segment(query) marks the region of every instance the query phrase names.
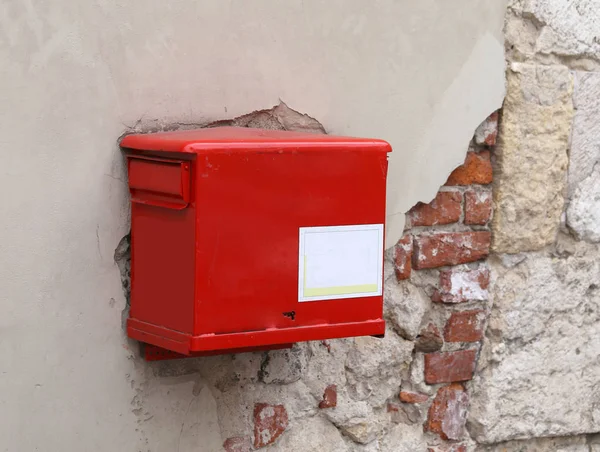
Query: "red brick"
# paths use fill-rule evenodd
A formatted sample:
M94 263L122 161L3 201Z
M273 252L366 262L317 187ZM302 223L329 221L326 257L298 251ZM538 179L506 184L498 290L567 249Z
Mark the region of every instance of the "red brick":
M427 394L404 391L401 391L399 395L400 401L404 403L416 404L425 402L430 398Z
M429 204L419 203L412 208L407 214L410 221L410 226L423 226L444 225L458 222L461 216L462 194L456 191L439 192L435 198Z
M460 351L441 353L430 353L425 355L425 382L429 384L446 383L471 380L474 372L476 359L476 350L458 350Z
M415 237L414 242L413 265L415 269L424 269L452 265L456 265L479 260L488 257L491 237L490 231L469 231L471 232L440 233L429 235L424 235Z
M422 352L428 352L426 353L437 351L441 349L444 342L441 335L439 330L433 323L429 323L426 327L421 330L417 337L415 341L415 350Z
M476 129L474 137L475 139L475 143L479 145L483 145L494 146L496 143L498 132L498 112L494 112Z
M464 270L456 269L442 270L440 273L440 290L433 296L433 301L448 303L458 303L468 301L483 301L487 300L489 295L488 291L490 275L488 268L480 268L473 270Z
M492 183L493 177L490 152L486 150L479 152L468 152L464 164L453 171L449 177L446 183L447 186L462 186L476 184L484 185Z
M228 439L223 443L223 447L226 452L251 452L252 448L251 447L251 442L250 438L244 437L233 437Z
M412 267L413 239L412 235L406 235L397 242L394 251L395 274L398 280L402 280L410 278Z
M256 403L254 409L254 448L259 448L271 444L284 432L288 425L288 417L286 409L283 405L272 405L264 403Z
M465 210L464 223L470 225L486 225L491 218L492 210L492 196L490 191L478 191L470 190L465 193Z
M442 387L438 390L435 398L428 411L428 417L426 425L427 430L439 434L442 439L449 440L458 440L462 438L464 433L469 401L468 396L462 384L454 383L448 386Z
M323 409L328 408L332 408L337 406L337 388L335 384L327 386L324 392L323 399L319 404L319 408Z
M469 310L471 311L453 312L446 325L444 331L444 339L448 342L476 342L482 339L485 320L486 316L484 310Z

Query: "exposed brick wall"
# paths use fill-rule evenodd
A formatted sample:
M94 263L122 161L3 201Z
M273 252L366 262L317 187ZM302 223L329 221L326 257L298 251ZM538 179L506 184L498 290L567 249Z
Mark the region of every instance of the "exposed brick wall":
M292 384L304 377L303 386L310 388L311 417L329 420L342 434L333 434L337 442L365 445L380 441L382 451L395 450L402 441L391 432L395 430L419 438L411 450L438 452L465 452L474 446L465 429L470 400L469 383L476 372L479 349L487 321L490 275L486 260L489 254L491 235L489 225L492 218L492 163L498 116L494 113L477 131L462 165L453 172L431 202L418 204L408 211L405 233L393 249L393 271L388 265L384 296L390 330L383 339L363 338L296 345L291 351L266 352L260 361L260 372L281 385ZM233 431L223 445L226 452L248 452L265 448L293 450L297 441L305 441L301 428L306 411L299 416L293 404L266 393L255 402L251 429ZM326 421L310 434L321 435L333 428ZM369 412L368 403L376 407L377 412ZM385 405L386 412L378 412Z
M454 170L436 196L429 204L419 203L408 212L405 233L394 249L395 274L399 281L410 279L412 283L421 287L431 298L435 315L425 325L416 339L415 353L423 353L423 380L428 389L424 393L403 389L399 394L398 411L414 403L429 407L423 426L425 430L439 437L440 445L431 451L466 451L465 423L468 411L469 397L465 383L471 380L476 370L477 358L489 311L488 294L490 274L486 261L490 251L491 235L489 225L492 218L492 161L498 126L498 114L494 113L477 130L463 165Z

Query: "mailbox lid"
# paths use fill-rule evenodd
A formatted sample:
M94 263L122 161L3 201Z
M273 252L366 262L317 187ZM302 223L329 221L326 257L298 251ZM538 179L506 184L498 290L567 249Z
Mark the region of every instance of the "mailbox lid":
M345 137L297 132L268 130L238 127L216 127L210 128L148 134L132 134L123 138L120 145L124 148L148 151L197 154L201 154L213 152L226 152L234 149L243 152L274 152L303 150L310 151L336 150L341 151L368 151L372 150L390 152L392 147L385 141L376 139Z

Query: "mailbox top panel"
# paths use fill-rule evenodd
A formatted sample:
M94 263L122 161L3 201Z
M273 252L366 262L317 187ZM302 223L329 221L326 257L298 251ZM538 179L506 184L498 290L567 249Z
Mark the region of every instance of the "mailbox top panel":
M148 151L200 154L238 150L253 152L311 151L334 150L362 151L366 150L384 152L391 152L391 147L386 141L376 139L344 137L316 134L235 127L216 127L181 131L146 134L135 134L124 137L120 144L123 148Z

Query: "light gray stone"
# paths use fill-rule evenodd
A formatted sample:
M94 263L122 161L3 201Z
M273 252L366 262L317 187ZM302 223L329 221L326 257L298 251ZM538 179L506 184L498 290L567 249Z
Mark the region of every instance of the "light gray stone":
M530 0L525 2L525 12L534 16L543 24L537 41L536 50L541 53L571 56L589 56L597 59L600 54L599 28L600 20L600 0L574 0L567 2L559 0Z
M355 338L353 347L349 350L346 362L346 376L348 384L348 391L353 400L368 400L370 405L377 407L384 407L386 400L396 394L400 386L403 373L407 373L411 362L414 343L401 338L388 328L384 338L364 337Z
M579 183L572 197L567 210L567 226L574 232L578 239L593 242L600 242L600 164L597 164L591 174L585 179Z
M369 420L362 422L357 423L353 425L343 427L344 434L346 435L354 441L360 444L367 444L371 442L376 439L377 435L383 431L383 426L379 423L374 422L370 418Z
M400 423L409 425L416 424L422 424L425 417L425 408L420 404L399 403L395 404L396 411L392 411L390 416L392 421L397 424L401 424Z
M366 422L371 414L372 410L366 401L356 401L348 396L344 388L337 391L337 406L334 408L322 410L322 412L326 418L339 428L343 430L344 429L362 422Z
M345 364L347 352L352 340L350 339L343 339L341 340L313 341L308 343L310 358L302 380L309 388L314 398L318 401L322 400L323 395L325 388L329 385L335 384L339 388L343 388L346 384L346 373Z
M572 95L573 80L568 68L561 66L545 66L513 62L507 72L507 94L504 106L495 172L494 191L495 212L492 223L493 235L492 249L500 253L516 253L541 249L554 241L559 228L564 202L563 194L566 182L568 142L573 114Z
M396 281L395 272L395 266L393 261L394 257L394 249L393 247L386 250L384 254L383 280L385 284L392 280Z
M329 421L317 416L310 418L304 419L292 424L282 435L277 442L273 445L264 449L266 451L277 452L275 451L288 452L314 452L316 445L322 451L334 451L345 452L349 450L340 432Z
M217 402L210 387L201 380L193 381L187 376L149 380L145 382L137 397L132 401L132 405L137 407L135 413L139 419L137 426L148 435L169 431L176 430L178 435L159 441L147 443L143 450L160 445L161 450L188 452L195 451L218 452L222 451L222 437ZM164 400L171 400L170 409L165 409Z
M409 452L426 451L427 447L422 428L416 428L401 424L394 427L380 442L380 452Z
M510 441L490 446L481 446L474 449L478 452L590 452L584 435L574 437L537 438L525 440L515 441Z
M590 176L595 166L600 160L600 72L575 72L575 86L573 99L575 111L573 122L569 166L569 196L573 195L580 183Z
M574 95L575 117L574 115L569 172L569 192L570 200L566 220L567 225L579 239L595 242L600 241L600 79L600 73L590 73L576 72L576 87Z
M296 344L290 349L270 351L265 353L259 374L260 378L264 383L287 384L292 383L300 379L307 367L309 358L309 345L305 343Z
M478 371L471 384L471 409L469 419L470 432L478 442L487 444L522 438L583 434L600 430L600 265L597 246L579 242L573 255L562 259L540 253L532 254L518 266L508 269L497 264L494 270L497 276L493 291L494 304L478 366Z
M414 354L413 360L410 367L409 376L410 388L415 391L425 393L430 395L435 392L435 388L432 386L425 383L424 376L424 353L418 352ZM404 389L404 382L403 387Z
M588 69L595 67L594 63L600 62L600 44L598 31L600 20L600 0L572 0L567 2L562 0L510 0L505 30L507 42L511 51L509 53L510 59L523 58L549 62L563 60L572 61ZM517 55L513 56L513 49L517 51Z
M343 388L338 394L338 402L336 408L322 410L323 415L332 422L342 433L346 437L359 444L369 444L384 433L390 422L388 414L383 410L373 411L372 407L365 401L357 401L348 396Z
M408 281L403 281L397 282L392 278L386 282L384 289L384 315L396 332L406 339L414 339L419 333L422 320L430 304L430 300L422 289L413 285Z

